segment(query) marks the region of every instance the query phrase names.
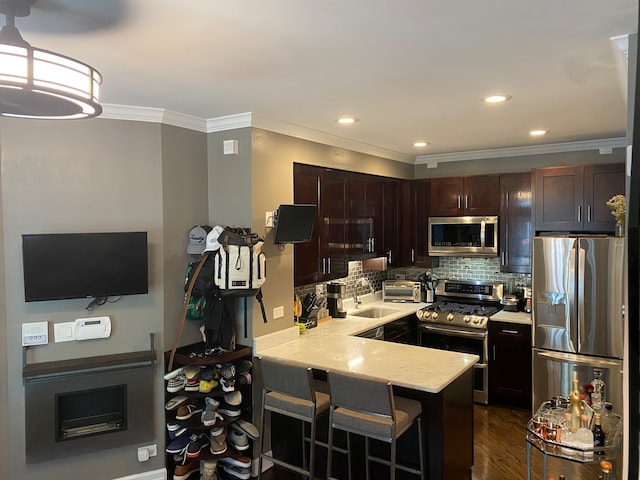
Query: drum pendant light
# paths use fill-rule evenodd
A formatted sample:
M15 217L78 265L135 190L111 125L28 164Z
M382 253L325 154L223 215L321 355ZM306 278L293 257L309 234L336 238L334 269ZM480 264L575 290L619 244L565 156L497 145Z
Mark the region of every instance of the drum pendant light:
M75 119L95 117L102 113L102 108L99 102L99 87L102 82L101 74L90 66L66 56L45 50L33 47L23 39L15 25L15 17L27 17L35 0L0 0L0 11L5 17L5 24L0 30L0 116L40 119Z

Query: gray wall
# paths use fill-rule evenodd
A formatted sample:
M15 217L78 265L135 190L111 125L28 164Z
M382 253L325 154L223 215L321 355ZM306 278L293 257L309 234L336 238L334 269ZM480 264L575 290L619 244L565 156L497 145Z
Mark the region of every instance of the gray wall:
M145 463L138 463L136 456L137 446L128 446L39 464L25 465L24 414L24 388L22 382L22 350L20 339L22 322L49 321L50 344L31 348L28 353L28 363L88 357L149 349L149 333L157 334L156 348L160 352L173 340L182 302L182 279L187 260L186 247L188 228L207 221L206 184L206 135L158 124L95 119L75 122L0 120L2 235L0 239L2 276L0 294L6 298L0 313L3 365L0 371L3 425L0 443L3 455L11 461L2 461L2 478L22 479L37 478L83 478L88 475L97 480L107 479L164 468L164 384L161 379L164 369L162 354L156 367L155 405L150 405L149 414L154 415L155 437L149 441L159 445L160 455ZM85 310L89 299L25 303L22 288L21 233L111 231L142 230L149 232L149 294L125 297L117 303L107 304L90 313ZM53 323L72 321L78 317L109 315L113 324L112 335L109 339L53 344Z
M615 148L612 154L601 154L596 150L591 150L533 155L463 161L443 162L439 163L437 168L429 168L424 164L415 166L415 178L429 178L465 175L477 175L493 173L511 173L528 171L534 168L539 168L555 166L565 166L589 164L625 163L625 148Z

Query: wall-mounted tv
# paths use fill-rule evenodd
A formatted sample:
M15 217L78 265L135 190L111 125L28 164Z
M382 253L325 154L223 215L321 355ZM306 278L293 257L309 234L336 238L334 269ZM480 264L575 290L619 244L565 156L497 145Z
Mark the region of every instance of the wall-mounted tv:
M148 293L148 257L147 232L110 232L106 233L82 233L26 234L22 235L22 247L25 302L93 297L97 298Z
M316 214L316 205L296 204L294 205L280 205L278 209L274 214L274 244L298 243L307 242L311 239L314 226Z

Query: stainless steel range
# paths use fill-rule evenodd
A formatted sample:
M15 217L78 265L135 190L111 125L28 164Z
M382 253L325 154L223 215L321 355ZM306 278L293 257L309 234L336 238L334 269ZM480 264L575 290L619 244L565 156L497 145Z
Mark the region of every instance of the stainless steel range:
M435 302L417 312L418 321L419 344L428 347L478 355L481 359L474 367L474 402L488 404L488 325L489 317L501 310L501 304L504 289L503 284L471 280L441 280L435 288Z

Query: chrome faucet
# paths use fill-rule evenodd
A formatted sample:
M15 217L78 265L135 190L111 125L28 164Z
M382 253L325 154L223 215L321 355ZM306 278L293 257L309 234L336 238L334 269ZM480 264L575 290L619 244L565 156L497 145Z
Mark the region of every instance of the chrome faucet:
M361 285L366 285L369 289L370 293L373 293L373 289L370 283L366 277L361 277L357 282L355 286L354 297L354 308L359 308L359 306L363 303L359 300L358 295L358 287Z

